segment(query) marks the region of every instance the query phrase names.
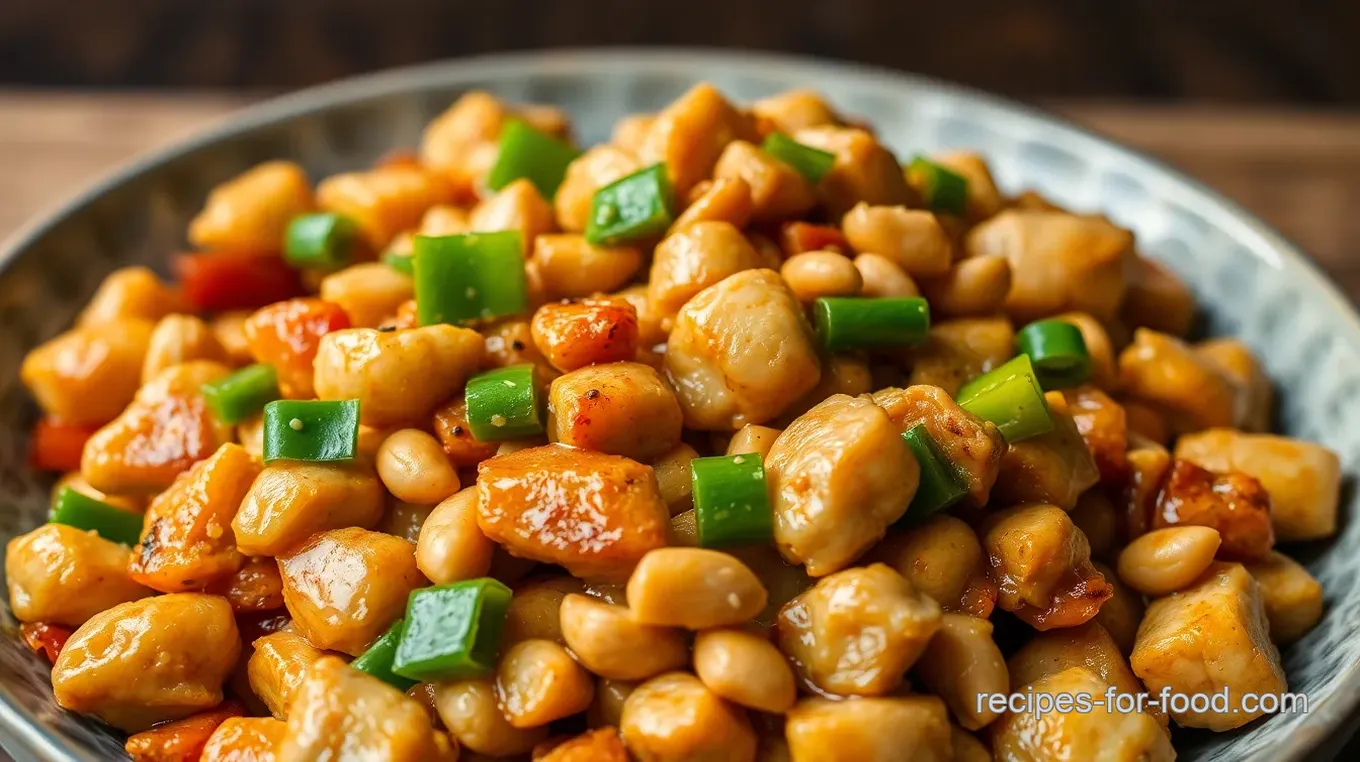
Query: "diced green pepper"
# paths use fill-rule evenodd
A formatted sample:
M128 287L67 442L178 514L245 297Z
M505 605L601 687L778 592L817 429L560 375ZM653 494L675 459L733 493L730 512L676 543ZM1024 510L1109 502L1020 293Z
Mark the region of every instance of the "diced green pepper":
M380 679L404 692L416 685L416 681L395 674L392 670L396 652L404 627L404 619L399 619L376 641L362 654L353 661L350 666Z
M383 262L392 269L403 274L410 276L414 276L414 256L399 254L389 252L383 255Z
M772 132L765 140L761 148L768 154L793 167L811 184L815 186L827 175L834 166L836 158L834 154L800 143L781 132Z
M813 302L813 315L816 332L825 348L833 352L857 349L896 346L908 346L922 343L927 339L930 326L929 305L925 299L918 297L894 297L872 298L848 297L822 297Z
M359 399L339 401L303 400L278 400L265 405L263 428L263 460L267 463L277 460L288 460L317 462L352 461L358 453Z
M326 269L337 269L351 262L359 237L359 228L354 220L344 215L333 213L314 213L295 217L290 223L286 231L284 252L286 260L295 267L314 267Z
M143 516L118 508L88 496L70 487L64 487L57 496L50 518L51 522L70 526L83 530L93 530L102 538L132 547L139 543L143 524Z
M710 548L771 542L773 520L761 454L751 453L735 455L696 458L691 461L692 488L698 537L701 546Z
M243 368L220 380L204 384L201 390L207 405L219 421L225 424L236 424L260 411L268 402L278 399L280 395L276 373L272 365L256 364Z
M418 321L422 326L443 323L460 324L520 314L528 309L528 294L522 235L517 229L486 233L474 233L444 236L414 236L414 281Z
M956 396L959 405L975 415L996 425L1009 444L1051 431L1054 425L1028 355L1020 354L1000 366L965 383Z
M493 673L512 590L495 579L481 578L415 590L410 594L404 625L391 670L400 676L419 681L449 681L481 677Z
M486 177L487 188L497 191L519 178L528 178L547 201L551 202L565 175L568 166L581 152L562 141L538 131L519 120L511 120L503 126L500 134L497 159Z
M964 176L922 157L916 157L908 167L907 176L912 186L918 189L927 205L932 209L961 216L966 213L968 184Z
M1017 342L1021 352L1030 357L1036 376L1044 390L1056 390L1077 386L1085 382L1090 375L1091 361L1082 333L1075 325L1057 318L1032 322L1017 332Z
M926 429L924 424L918 424L902 434L919 466L920 476L917 490L905 515L914 521L948 507L967 494L967 487L958 476L955 468Z
M522 364L485 372L469 380L465 389L468 425L474 438L483 442L495 442L521 439L542 434L544 429L540 392L534 374L534 365Z
M598 190L594 196L585 234L586 239L592 244L609 246L661 236L672 223L673 191L665 164L656 164L620 179Z

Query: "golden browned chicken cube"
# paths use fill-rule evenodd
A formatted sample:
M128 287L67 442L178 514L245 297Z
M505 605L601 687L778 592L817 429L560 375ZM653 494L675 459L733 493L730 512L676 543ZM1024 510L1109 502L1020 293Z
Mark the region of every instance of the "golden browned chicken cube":
M1172 461L1171 454L1161 444L1147 439L1132 431L1129 436L1127 455L1130 468L1129 480L1125 490L1122 520L1122 536L1126 539L1137 537L1152 528L1153 515L1156 511L1161 487Z
M941 609L933 599L917 591L898 573L883 563L844 570L827 577L786 604L779 614L777 642L801 676L822 691L844 696L871 696L887 694L899 686L905 673L919 657L941 624Z
M906 758L916 762L947 762L953 759L948 714L944 703L937 697L920 694L877 698L855 698L837 701L814 697L803 699L787 714L785 730L790 762L897 762Z
M207 198L204 208L189 224L188 237L193 246L206 249L267 252L281 250L286 227L294 216L310 211L313 206L312 189L305 171L295 163L283 161L271 161L256 166L233 179L214 188Z
M469 230L475 232L491 232L507 230L516 230L520 232L525 255L532 255L532 245L538 236L552 232L555 228L552 207L541 195L532 181L522 178L510 183L479 203L471 212L469 218Z
M231 717L221 724L208 739L204 746L199 762L276 762L275 752L286 731L286 724L274 718L247 717Z
M445 178L417 166L389 166L366 171L346 173L330 176L318 184L316 194L317 205L322 210L346 215L354 220L367 243L375 251L382 251L398 233L418 225L426 210L437 204L446 203L453 198L453 188Z
M437 405L453 395L479 368L487 341L475 331L443 324L385 332L365 328L349 329L327 333L322 339L314 363L314 385L318 398L326 400L359 399L362 423L377 426L396 426L404 424L424 424Z
M983 546L988 555L992 578L1001 591L996 605L1012 613L1039 630L1074 626L1090 620L1112 593L1110 586L1091 564L1088 541L1064 510L1053 505L1035 504L1013 508L990 516L983 537Z
M843 569L883 536L888 526L902 516L919 486L919 467L889 415L867 396L834 395L794 421L777 438L764 463L774 518L774 537L782 555L790 563L804 563L810 576L818 577Z
M177 476L233 438L235 428L218 422L208 409L201 392L203 384L225 377L231 371L225 364L209 361L196 361L167 368L138 390L135 399L120 416L97 432L86 442L82 456L81 473L90 485L102 491L116 494L155 492L168 488Z
M713 169L726 146L733 141L755 139L755 131L750 119L738 111L721 93L708 83L699 83L658 113L646 130L636 151L642 167L661 162L665 163L676 197L684 198L695 185L711 176Z
M795 89L786 91L754 101L751 105L751 110L758 120L768 122L771 128L790 134L802 128L842 124L842 119L820 93L810 89Z
M914 201L915 195L908 185L897 158L868 131L860 128L829 125L801 128L792 135L800 143L834 154L836 158L831 169L818 185L818 193L832 220L837 220L860 202L884 206L907 205Z
M549 303L537 310L531 324L531 334L535 344L549 362L561 372L570 372L590 365L630 360L636 355L638 340L638 315L635 307L625 300L616 298L604 300L588 300L578 303Z
M383 262L362 262L326 276L320 283L320 296L323 300L339 305L348 317L351 327L378 327L396 315L404 303L413 298L414 292L413 278ZM313 380L308 379L306 383L310 386Z
M656 247L648 281L648 307L660 314L669 315L676 313L695 295L736 273L777 264L766 260L734 224L723 221L706 221L692 223L671 233Z
M943 698L958 723L968 730L979 730L999 717L1000 711L987 705L986 696L1006 693L1011 685L1005 658L993 637L993 624L986 619L957 613L947 613L942 616L940 627L914 666L914 675L933 693Z
M155 324L139 318L126 318L86 326L68 331L35 348L26 355L20 369L20 377L45 413L70 424L100 425L116 418L137 394L141 370Z
M650 461L679 445L684 416L675 394L656 370L649 366L633 362L615 362L582 368L563 375L552 382L549 395L548 432L550 440L583 449L624 456L640 461Z
M902 433L922 424L968 487L968 501L975 506L985 505L998 475L1002 458L1008 446L996 426L962 409L943 388L921 383L902 389L890 387L874 392L872 396L874 402L885 409L893 422Z
M236 547L231 521L260 469L250 454L238 444L226 443L210 457L179 476L171 487L153 499L145 515L142 541L135 551L127 571L135 581L162 592L183 592L202 588L207 584L236 571L245 560Z
M485 535L516 556L565 566L574 576L624 578L647 551L667 545L669 515L651 468L620 456L578 450L558 444L521 450L484 461L478 467L478 523Z
M297 546L314 533L344 527L371 527L381 518L384 506L384 490L375 472L365 464L319 463L280 460L265 467L248 487L231 524L237 546L242 552L252 555L280 555Z
M1246 569L1258 583L1268 621L1271 640L1280 645L1289 643L1301 637L1321 619L1323 608L1323 590L1321 585L1305 568L1289 557L1276 551L1271 551L1266 561L1246 564Z
M1184 336L1189 332L1195 313L1194 297L1190 290L1167 265L1143 256L1137 256L1128 278L1128 285L1120 311L1120 317L1123 323L1130 327L1145 327L1175 336Z
M1179 725L1222 731L1242 726L1263 713L1259 711L1248 712L1241 703L1245 693L1278 694L1288 690L1276 645L1270 641L1268 621L1258 584L1240 563L1216 563L1195 586L1149 603L1131 658L1132 669L1152 694L1165 689L1182 694L1213 693L1228 689L1229 711L1172 711L1172 717Z
M753 210L753 189L748 182L737 175L703 182L691 191L693 199L683 212L676 217L668 232L672 233L692 224L708 221L720 221L729 223L742 230L750 221Z
M822 373L812 333L798 301L776 273L768 270L749 270L731 276L699 293L679 312L665 352L665 369L679 396L688 428L735 431L745 425L769 422L815 387Z
M1123 713L1103 704L1087 711L1043 712L1034 707L1022 712L1008 712L991 728L994 759L1018 762L1044 762L1057 759L1098 760L1105 762L1171 762L1176 756L1168 734L1151 714L1144 712ZM1042 678L1029 685L1035 693L1050 696L1081 694L1102 702L1110 685L1086 666L1073 666Z
M1005 362L1014 354L1015 331L1009 319L1002 317L988 318L963 318L941 321L932 325L926 343L903 352L902 356L910 365L909 381L913 385L932 385L942 387L950 396L955 395L965 382Z
M1237 425L1244 413L1246 400L1243 388L1237 383L1215 362L1202 356L1175 337L1147 329L1138 329L1134 334L1133 342L1120 353L1118 363L1123 390L1134 398L1151 403L1166 412L1170 425L1178 431L1196 431L1209 428Z
M1103 484L1121 485L1127 482L1129 469L1127 454L1128 427L1126 415L1123 407L1099 388L1090 384L1062 391L1067 410L1092 456Z
M714 167L713 176L715 180L739 178L745 181L749 187L752 206L751 219L756 223L777 221L804 215L818 203L812 186L794 167L777 159L758 147L744 140L736 140L727 145Z
M1274 393L1271 383L1260 362L1251 349L1240 340L1229 338L1218 338L1204 341L1194 346L1195 353L1215 363L1246 392L1245 414L1241 421L1241 429L1252 432L1265 432L1270 429Z
M1075 627L1055 629L1037 634L1007 660L1011 691L1021 692L1034 683L1074 667L1082 667L1091 671L1101 680L1122 693L1137 694L1143 691L1142 685L1134 674L1126 658L1110 634L1099 624L1093 621ZM1160 721L1165 725L1165 715Z
M57 703L65 708L93 715L128 733L144 730L158 722L179 719L215 706L222 701L222 685L235 664L242 647L229 603L223 598L195 593L175 593L119 604L89 619L66 642L52 668L52 684Z
M616 290L626 285L642 266L642 256L637 248L626 246L603 247L591 245L583 236L576 234L554 234L541 236L534 242L532 263L536 265L544 282L546 299L581 298Z
M1019 323L1070 311L1086 312L1102 320L1114 319L1126 285L1126 273L1133 256L1133 234L1102 217L1082 216L1059 212L1008 210L976 226L967 234L966 247L969 256L998 256L1006 258L1011 264L1012 283L1005 305L1006 312Z
M318 759L333 762L364 762L368 760L403 760L437 762L456 762L458 755L444 742L437 741L429 714L420 703L373 676L350 668L339 658L327 656L315 661L297 692L277 754L277 762L313 762Z
M357 528L344 528L316 534L302 546L279 557L285 603L300 633L317 647L358 656L405 611L409 593L427 582L416 566L414 545L402 539Z
M1010 444L1002 458L993 496L1003 505L1032 502L1053 504L1067 511L1074 508L1080 495L1099 481L1100 473L1074 418L1060 392L1049 392L1046 397L1054 428L1049 432Z
M565 175L553 201L557 221L565 231L579 232L586 230L594 195L598 190L642 168L635 157L629 152L611 145L597 145L587 150L568 165Z
M5 572L11 608L16 618L25 622L39 622L76 627L103 611L118 604L140 599L155 593L129 577L126 570L131 554L126 547L86 531L62 524L47 524L28 533L11 539L6 547Z
M179 291L163 282L153 271L143 266L130 266L117 269L107 275L77 318L77 325L81 327L102 325L121 319L140 319L154 323L169 314L186 310Z
M311 665L325 654L312 645L302 636L289 629L263 636L254 641L252 653L247 662L247 676L250 689L265 705L273 716L279 719L286 719L296 690L303 682Z
M425 127L419 147L419 157L422 164L441 173L453 182L460 198L474 198L483 184L485 174L495 162L498 154L497 140L505 123L512 119L519 119L542 132L564 138L570 128L565 114L554 108L543 106L505 103L484 91L474 90L464 94Z
M1280 541L1295 541L1328 537L1336 532L1338 499L1340 487L1340 462L1336 453L1322 445L1282 436L1247 434L1229 429L1217 429L1179 438L1175 449L1175 456L1212 470L1238 470L1256 478L1270 495L1272 523Z
M1159 493L1151 524L1152 528L1190 524L1212 527L1218 531L1223 539L1217 555L1226 559L1246 561L1265 561L1275 541L1271 520L1271 499L1259 481L1240 471L1216 473L1177 457L1173 462Z
M672 672L651 679L638 686L625 701L619 727L624 743L637 759L649 762L681 762L688 760L711 762L755 762L756 739L744 710L722 700L693 675L683 672Z

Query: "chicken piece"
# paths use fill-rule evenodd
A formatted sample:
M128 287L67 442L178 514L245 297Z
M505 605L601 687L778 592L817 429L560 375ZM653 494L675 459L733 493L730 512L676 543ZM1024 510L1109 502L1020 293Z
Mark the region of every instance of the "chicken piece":
M669 229L668 235L697 222L716 221L727 222L740 230L745 228L750 221L753 210L752 186L739 176L733 176L707 181L697 186L690 193L698 196L677 216Z
M532 254L532 245L538 236L553 232L555 228L552 205L543 199L533 182L526 178L521 178L506 185L473 208L469 217L469 232L492 232L508 230L520 231L526 257Z
M564 373L591 365L632 360L637 351L638 321L637 310L623 299L605 300L588 300L578 303L549 303L538 309L531 324L531 333L536 346L553 366Z
M1074 627L1056 629L1038 633L1007 660L1011 692L1022 692L1035 683L1074 667L1087 669L1105 683L1121 693L1138 694L1143 692L1143 688L1114 639L1100 624L1093 621ZM1152 711L1165 728L1167 716Z
M1216 528L1223 539L1217 555L1221 558L1244 561L1263 561L1267 559L1275 540L1271 519L1271 498L1259 481L1247 474L1236 471L1216 473L1200 467L1189 461L1177 458L1172 463L1157 499L1156 508L1152 516L1151 528L1184 525L1198 525Z
M818 194L832 220L838 220L859 202L886 206L909 205L917 199L907 183L897 158L868 131L860 128L823 125L799 129L792 135L796 141L835 155L835 164L818 185Z
M159 722L179 719L215 706L222 701L222 685L235 664L241 648L238 632L229 604L221 597L192 593L175 593L119 604L89 619L68 639L52 669L53 690L59 706L95 716L128 733L144 730Z
M1120 311L1120 318L1124 325L1135 328L1144 327L1175 336L1182 337L1189 333L1195 314L1195 302L1193 294L1181 279L1165 264L1143 256L1136 256L1128 280L1127 290Z
M555 746L549 751L541 755L535 750L535 762L629 762L628 753L615 727L605 727L584 733Z
M130 266L117 269L107 275L76 319L77 327L98 326L124 319L137 319L154 323L170 314L187 311L178 290L168 285L149 268L142 266Z
M552 441L584 449L624 456L639 461L651 461L679 444L683 422L683 414L676 396L657 371L649 366L631 362L616 362L577 369L554 380L550 388L547 428Z
M364 424L379 426L425 423L436 406L459 390L478 369L487 342L476 331L442 324L388 332L362 328L330 332L323 337L314 362L315 371L314 384L318 398L326 400L359 399L361 420Z
M586 229L595 192L602 188L642 168L635 157L629 152L611 145L598 145L589 149L570 163L553 201L557 221L563 230L580 233Z
M226 719L213 733L206 742L198 762L276 762L275 752L286 731L286 724L273 718L237 717Z
M722 700L694 676L684 672L672 672L651 679L638 686L625 701L619 727L624 743L637 759L647 762L755 762L756 739L744 710Z
M309 642L323 649L340 651L355 656L359 655L405 612L409 592L427 584L416 565L414 546L405 540L357 528L345 528L318 533L297 549L279 557L285 602L295 625Z
M750 120L742 114L716 89L708 83L699 83L658 113L647 129L636 152L641 166L650 166L659 162L665 163L676 197L684 198L696 184L712 176L714 167L726 146L734 140L754 140L755 132Z
M1292 559L1276 551L1271 551L1266 561L1246 564L1246 569L1258 583L1269 625L1271 641L1283 645L1299 639L1321 619L1323 608L1323 589L1317 580L1302 566Z
M1121 712L1103 704L1109 684L1087 667L1074 666L1042 678L1029 686L1037 698L1024 712L1008 712L992 726L993 753L996 759L1020 762L1045 762L1056 759L1089 760L1104 762L1172 762L1176 756L1169 736L1153 716L1144 712ZM1068 711L1043 711L1035 705L1040 695L1044 698L1062 696L1102 702L1100 706L1091 705L1087 712L1074 707Z
M905 695L879 698L858 698L836 701L816 697L803 699L787 714L785 731L791 762L897 762L907 757L914 762L947 762L953 759L948 714L944 703L936 696Z
M316 194L317 205L323 211L343 214L354 220L367 244L374 251L382 251L400 232L417 226L428 209L437 204L450 202L453 197L453 188L446 179L421 167L393 166L365 171L344 173L331 176L318 183Z
M1086 312L1103 322L1114 319L1125 290L1127 274L1134 261L1134 234L1101 217L1081 216L1058 212L1008 210L980 224L967 234L965 245L968 256L998 256L1006 258L1011 264L1012 282L1004 310L1015 320L1022 323L1070 311Z
M803 216L816 205L817 201L812 185L792 166L777 159L758 147L744 140L736 140L726 146L713 169L714 180L740 178L749 185L752 208L751 218L755 223L771 222Z
M1120 353L1118 361L1122 387L1125 392L1136 398L1153 404L1167 413L1172 426L1179 431L1190 432L1211 428L1236 425L1245 412L1245 390L1232 380L1216 363L1197 354L1188 346L1176 338L1147 329L1138 329L1131 344Z
M251 555L281 555L304 541L313 533L346 527L372 527L382 516L385 492L376 474L370 467L361 464L319 463L279 460L265 467L254 480L239 506L231 525L237 547L244 553Z
M1124 408L1096 386L1089 384L1062 391L1069 413L1088 449L1097 468L1102 484L1121 485L1127 482L1129 474L1127 451L1128 426Z
M275 369L280 390L284 397L292 399L311 399L314 395L314 363L321 339L325 334L350 327L350 318L341 304L314 298L298 298L272 304L253 313L244 324L247 343L256 362L269 365Z
M1239 727L1262 715L1262 711L1247 712L1241 703L1245 693L1278 694L1288 690L1277 647L1270 641L1268 620L1258 584L1240 563L1215 563L1195 586L1151 602L1140 627L1131 660L1132 669L1153 695L1165 689L1182 694L1213 694L1228 688L1229 711L1172 712L1173 719L1182 727L1199 727L1221 732Z
M478 523L485 535L516 556L564 566L575 576L624 579L647 551L667 545L669 514L651 469L621 456L577 450L558 444L526 449L489 459L478 466Z
M464 396L460 394L436 410L434 417L434 431L450 460L456 467L465 467L474 466L496 454L499 444L495 442L479 442L472 435L467 418L467 404Z
M266 252L281 251L286 227L295 216L311 211L313 204L312 189L305 171L295 163L283 161L270 161L258 165L227 182L217 186L210 192L203 208L188 225L188 238L194 246L203 249Z
M1075 526L1066 512L1054 505L1034 504L1014 508L991 515L983 536L983 546L988 555L992 578L999 588L998 607L1009 611L1039 630L1075 626L1091 619L1112 593L1111 587L1091 564L1087 539Z
M208 409L201 391L203 384L221 379L231 372L227 366L213 361L195 361L168 368L142 387L131 404L120 416L94 434L86 443L82 456L81 473L94 488L115 494L157 492L168 488L177 476L233 438L235 428L218 422Z
M931 155L931 161L964 177L967 183L966 219L977 223L990 218L1001 212L1004 201L984 157L974 152L956 150Z
M1266 432L1270 430L1274 395L1270 380L1266 375L1260 362L1251 349L1237 339L1221 338L1204 341L1194 346L1194 353L1213 362L1241 388L1245 390L1245 412L1241 421L1241 429L1251 432Z
M35 622L78 627L97 614L118 604L143 598L155 593L129 577L126 571L130 553L126 547L102 538L92 531L86 532L67 525L50 523L10 540L6 547L5 572L11 608L16 618L24 622Z
M1090 383L1110 393L1118 388L1119 374L1116 362L1116 353L1109 332L1101 322L1087 313L1077 312L1070 312L1054 316L1054 319L1064 321L1078 328L1081 334L1091 361L1091 370Z
M896 689L941 625L941 607L928 596L918 592L898 573L883 563L844 570L827 577L786 604L780 612L777 627L777 642L802 678L821 691L844 696L882 696Z
M250 454L238 444L226 443L210 457L179 476L171 486L152 501L145 515L142 539L128 567L128 572L133 580L161 592L182 592L201 589L207 584L237 571L245 561L237 549L231 521L260 469Z
M25 356L20 371L20 378L45 413L68 424L101 425L117 417L136 395L142 366L149 347L154 324L138 318L126 318L81 327L64 333L35 348Z
M1256 478L1270 495L1272 525L1279 540L1289 542L1330 537L1337 530L1337 510L1340 488L1340 462L1337 454L1323 445L1276 435L1248 434L1228 429L1215 429L1181 437L1176 443L1175 456L1214 471L1236 470Z
M687 427L705 430L736 430L747 424L760 424L772 420L816 386L822 374L812 332L797 300L776 273L768 270L748 270L731 276L699 293L679 312L665 352L665 369L679 396Z
M768 122L773 129L790 134L807 127L836 126L843 123L841 118L832 107L819 93L809 89L793 89L757 100L751 104L751 111L759 121Z
M1130 470L1129 480L1124 491L1123 517L1121 536L1124 541L1132 540L1152 528L1153 517L1157 510L1158 497L1164 480L1170 469L1172 460L1170 453L1162 445L1130 432L1127 454Z
M970 730L979 730L991 723L1000 715L1000 711L988 706L985 701L986 696L1006 693L1010 686L1007 663L994 638L993 624L986 619L963 614L947 613L942 616L940 627L915 665L913 674L933 693L943 698L959 724Z
M772 499L775 540L783 557L791 563L805 563L809 576L818 577L843 569L883 536L888 526L902 516L916 491L920 468L890 417L867 396L834 395L799 418L779 435L764 462L766 477Z
M499 152L497 142L504 124L511 119L520 119L541 132L558 137L565 137L569 129L569 123L564 113L552 107L506 103L483 91L473 90L464 94L425 127L419 146L419 160L421 164L440 173L453 182L458 198L473 199L484 184L485 175L496 160Z
M667 236L656 248L648 282L648 306L664 316L676 313L697 294L736 273L774 264L765 260L735 226L727 221L695 222Z
M545 299L581 298L618 289L626 285L641 267L643 262L641 252L636 248L625 246L606 247L591 245L582 235L570 234L541 235L534 243L532 264L536 264L545 286Z
M210 360L225 363L230 362L227 352L217 340L209 325L198 316L171 313L157 322L150 337L142 367L141 376L143 384L171 366L195 360Z
M456 762L458 755L446 742L439 742L428 713L418 702L377 678L349 667L337 657L327 656L315 661L297 692L277 754L277 762L313 762L318 759L333 762L364 762L368 760L419 760L423 762Z
M985 505L995 483L1007 445L996 426L962 409L945 390L935 385L912 385L904 389L889 387L873 393L873 403L883 407L900 432L904 433L918 425L924 425L926 430L967 485L969 503L979 507Z
M1060 392L1049 392L1046 397L1054 426L1051 431L1009 445L1001 459L999 472L992 496L1003 505L1033 502L1053 504L1067 511L1074 508L1080 495L1099 481L1100 473L1074 418Z
M902 354L910 368L909 384L939 386L950 395L955 395L965 382L1002 364L1014 355L1015 331L1009 319L1002 317L988 318L963 318L941 321L932 325L926 343L906 350Z
M285 630L264 636L254 641L252 653L247 662L248 682L252 692L261 700L275 718L286 719L295 693L304 680L311 665L323 656L323 652L312 645L303 637L295 632Z

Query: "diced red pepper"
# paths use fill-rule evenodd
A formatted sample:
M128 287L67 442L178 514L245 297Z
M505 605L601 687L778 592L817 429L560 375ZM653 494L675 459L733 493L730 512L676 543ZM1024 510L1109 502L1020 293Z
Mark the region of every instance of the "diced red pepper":
M322 337L328 333L350 327L351 322L346 312L339 305L316 298L297 298L272 304L254 313L245 323L245 332L248 345L257 362L272 365L277 373L281 392L288 398L308 398L313 396L312 380L314 374L313 363Z
M847 240L839 229L833 226L813 224L799 221L785 222L781 227L780 242L785 257L790 257L803 252L825 250L833 250L849 256L851 250Z
M225 701L214 709L183 719L156 726L151 729L131 736L126 743L125 750L135 762L198 762L208 740L220 725L230 718L245 716L244 708L235 701Z
M23 623L20 627L20 633L23 640L28 647L36 653L42 652L50 663L54 663L68 639L73 634L72 630L61 626L44 623Z
M204 252L176 256L174 269L181 283L185 300L199 311L212 312L256 308L302 295L304 290L299 274L275 253L220 252Z
M79 470L83 449L86 442L100 427L67 424L51 418L43 418L36 423L31 433L30 442L30 464L35 470L48 471L72 471Z

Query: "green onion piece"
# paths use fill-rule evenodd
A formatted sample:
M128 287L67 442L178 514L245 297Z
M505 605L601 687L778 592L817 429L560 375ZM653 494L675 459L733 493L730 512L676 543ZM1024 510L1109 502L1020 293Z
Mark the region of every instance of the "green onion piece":
M1075 325L1061 320L1050 319L1033 322L1021 329L1017 336L1019 350L1030 358L1039 382L1044 390L1054 390L1068 388L1082 384L1089 378L1091 369L1090 357L1081 332Z
M388 265L391 269L409 276L414 276L414 259L413 255L406 255L390 252L383 255L383 262Z
M551 202L565 175L568 166L581 152L562 141L538 131L519 120L511 120L504 125L500 134L497 160L487 175L486 184L491 190L499 190L517 179L526 178L532 182L545 200Z
M592 244L609 246L661 236L672 223L673 191L665 165L659 163L620 179L598 190L594 196L585 234L586 239Z
M64 487L55 500L50 518L51 522L70 526L83 530L93 530L102 538L131 547L139 543L144 519L141 515L115 507L84 494L70 487Z
M836 159L834 154L797 142L787 135L779 132L773 132L764 141L762 149L775 158L794 167L811 185L817 185L833 167Z
M359 400L340 401L302 400L278 400L265 405L263 427L263 460L267 463L277 460L287 460L317 462L353 461L358 450L359 414Z
M967 382L956 396L957 404L975 415L996 425L1008 442L1015 442L1051 431L1054 425L1028 355L1021 354L1002 365Z
M772 542L772 516L761 454L751 453L732 456L701 457L691 460L693 495L699 544L704 547L718 547Z
M302 215L294 218L286 229L284 252L286 260L295 267L315 267L327 269L337 269L349 263L352 258L359 235L358 225L349 217L333 213L316 213Z
M961 216L966 212L968 183L964 176L922 157L915 157L909 166L907 174L911 184L921 192L924 200L930 208Z
M350 664L351 667L378 678L404 692L416 684L416 681L395 674L392 670L396 652L404 627L404 619L399 619L376 641Z
M280 394L275 370L271 365L256 364L243 368L220 380L202 385L201 391L208 406L218 420L225 424L236 424L260 411L267 403L279 398Z
M528 296L522 235L518 230L442 236L414 236L414 274L418 321L421 326L442 323L456 324L520 314L528 308Z
M535 378L533 364L523 364L492 370L474 377L467 382L465 390L468 425L475 439L482 442L497 442L527 438L542 434L544 430L539 388Z
M882 298L827 297L814 300L813 315L816 331L826 349L834 352L852 349L912 345L923 343L927 338L930 325L929 307L926 300L918 297Z
M948 507L967 494L967 487L958 476L954 466L922 424L917 424L902 435L908 445L920 468L919 484L906 514L914 520L921 518Z
M391 671L400 676L419 681L448 681L482 677L494 671L508 605L512 594L510 589L496 579L481 578L415 590L410 594L404 626L396 651Z

